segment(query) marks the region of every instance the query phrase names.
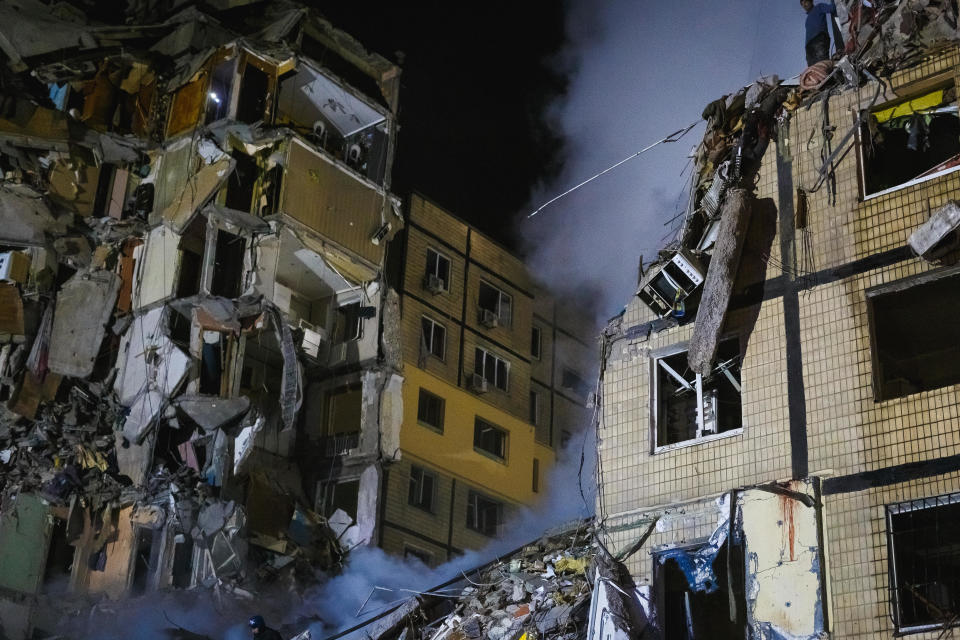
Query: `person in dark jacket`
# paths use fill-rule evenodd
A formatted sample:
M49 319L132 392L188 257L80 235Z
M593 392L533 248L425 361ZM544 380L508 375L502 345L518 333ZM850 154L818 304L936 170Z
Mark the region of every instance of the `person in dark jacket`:
M816 63L830 58L830 38L828 28L828 22L833 35L835 50L839 52L844 50L843 37L835 20L836 12L836 7L833 1L814 4L813 0L801 0L801 5L807 14L805 24L806 61L808 67Z
M249 626L255 639L256 640L282 640L280 634L275 630L266 626L264 618L260 615L254 615L249 620Z

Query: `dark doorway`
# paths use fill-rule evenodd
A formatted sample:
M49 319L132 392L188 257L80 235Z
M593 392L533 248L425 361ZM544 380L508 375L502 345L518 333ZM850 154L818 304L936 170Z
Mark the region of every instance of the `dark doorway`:
M230 298L236 298L240 295L243 270L243 261L245 249L245 243L244 239L231 233L219 230L217 236L215 255L210 294Z
M267 74L248 63L244 69L239 92L236 120L249 124L263 119L265 111L269 81Z

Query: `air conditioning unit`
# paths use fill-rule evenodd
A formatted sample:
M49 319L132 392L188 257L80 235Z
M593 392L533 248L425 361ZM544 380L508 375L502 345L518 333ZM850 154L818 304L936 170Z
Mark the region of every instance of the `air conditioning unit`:
M494 312L490 310L481 308L479 311L479 322L486 327L491 328L496 328L499 324L499 316Z
M326 331L322 328L316 327L303 320L299 320L299 327L303 332L303 337L301 341L301 349L305 354L314 359L319 359L321 355L323 348L327 341L327 336Z
M445 289L443 280L438 276L431 274L425 274L423 281L423 288L434 294L442 293Z
M486 393L488 390L488 381L481 375L473 372L470 382L470 389L476 393Z
M649 269L641 281L636 295L659 316L665 316L669 314L704 282L705 269L697 258L689 251L682 249L674 254L670 260L656 264Z

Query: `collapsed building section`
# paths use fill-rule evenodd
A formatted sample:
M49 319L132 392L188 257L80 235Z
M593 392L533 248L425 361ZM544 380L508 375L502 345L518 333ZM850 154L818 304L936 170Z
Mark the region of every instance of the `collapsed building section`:
M60 615L43 616L39 602L54 589L69 599L104 594L114 599L162 588L202 586L241 597L265 582L303 579L299 566L335 571L346 548L376 542L381 466L395 455L402 408L396 297L384 280L386 245L404 223L398 200L390 191L400 69L363 48L311 11L292 3L229 2L213 13L189 6L164 12L131 3L130 25L100 10L85 16L79 6L16 2L0 6L3 63L0 73L0 326L0 472L1 636L21 639L52 628ZM328 482L345 474L360 479L352 493L327 491Z
M620 593L625 622L608 637L887 638L912 633L941 638L958 624L955 535L948 523L957 501L957 339L957 250L960 138L956 91L959 64L956 6L939 2L838 3L848 47L842 60L819 62L791 82L768 77L709 104L703 114L708 129L696 151L694 184L678 236L641 275L637 294L605 329L600 391L598 535L602 549L629 576L621 592L605 587L594 590L595 601Z

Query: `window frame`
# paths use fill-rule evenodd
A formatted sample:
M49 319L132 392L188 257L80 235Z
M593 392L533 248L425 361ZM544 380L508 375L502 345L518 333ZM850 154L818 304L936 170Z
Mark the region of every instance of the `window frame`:
M337 338L336 343L343 343L359 341L363 338L364 319L360 311L362 304L360 300L355 300L337 306L335 310L335 328L334 332ZM351 319L349 315L350 312L344 311L347 307L352 307L356 307L355 327L353 333L353 337L348 337L347 330L347 324Z
M500 426L493 423L486 419L479 416L475 416L473 447L474 451L498 462L506 464L509 451L509 431ZM486 429L491 430L499 436L498 440L500 453L486 448L482 446L482 429ZM478 438L480 438L480 444L478 444Z
M420 386L418 396L417 420L418 424L441 434L444 432L445 412L445 399L441 396L430 391ZM440 425L435 425L424 420L421 415L421 408L423 405L423 400L425 396L429 396L429 399L435 399L439 401L439 407Z
M502 289L486 280L481 278L478 285L478 289L477 306L478 310L490 311L496 315L498 319L498 325L504 327L508 328L512 327L513 311L513 296ZM487 287L495 291L498 295L496 309L490 309L482 305L480 301L481 297L481 292L483 287ZM509 313L504 314L504 301L506 298Z
M538 326L531 326L531 357L538 361L542 360L542 329Z
M403 557L406 562L411 556L428 567L433 567L434 558L434 554L431 552L409 544L404 542L404 553Z
M958 384L957 382L927 389L920 389L908 394L883 396L883 382L880 378L881 365L879 361L880 347L877 341L878 336L875 303L877 298L905 291L914 287L935 283L943 279L960 276L960 265L943 268L906 277L887 283L864 289L864 299L866 303L870 347L871 381L874 402L879 403L900 400L915 396L920 393L932 392Z
M898 583L896 565L896 547L894 537L896 533L893 527L893 516L914 511L922 511L960 503L960 492L952 493L894 503L885 505L884 511L887 539L887 552L888 588L890 595L891 616L894 627L894 635L905 635L940 629L954 628L960 626L960 621L956 621L952 624L939 622L908 626L902 626Z
M468 489L467 501L466 528L485 536L493 538L499 536L502 527L504 523L504 506L502 502L493 499L479 491L472 489ZM496 521L493 527L494 531L491 533L487 527L481 528L483 519L479 517L481 513L480 508L479 501L485 501L494 507Z
M427 355L437 358L442 362L446 361L445 355L447 331L445 325L434 319L426 315L421 315L421 346L425 346ZM439 327L442 334L442 344L440 350L442 354L437 354L434 348L435 346L435 333ZM427 322L431 324L431 329L429 343L424 332L424 323Z
M734 429L704 436L698 434L703 430L702 411L697 411L697 437L690 439L662 445L658 443L658 435L660 424L660 389L658 368L660 361L668 357L689 351L689 343L685 341L653 351L650 355L650 388L651 392L650 411L650 454L653 455L733 437L741 436L744 430L742 392L741 390L741 428ZM722 336L717 345L731 339L737 339L739 345L739 335ZM702 381L702 376L696 373L696 384L700 385ZM697 392L698 398L702 398L702 385Z
M509 385L511 364L509 360L501 357L484 347L475 346L475 356L473 373L482 376L491 385L495 388L509 394ZM494 360L493 375L492 379L486 375L486 361L488 356ZM499 363L504 364L504 375L503 386L498 384L500 368ZM478 358L479 353L482 353L484 357ZM478 371L478 362L480 365L480 371Z
M540 420L541 416L540 407L540 393L531 387L529 392L530 398L529 416L530 422L533 426L540 426Z
M878 106L866 105L867 116L856 129L855 138L860 200L864 202L880 197L960 171L960 164L929 175L913 178L901 183L867 194L867 177L868 173L867 160L865 153L866 145L863 134L864 129L868 124L870 115L920 98L940 88L944 89L953 88L960 91L960 85L956 82L952 71L923 80L922 86L909 86L902 87L897 90L908 92L905 98L885 102ZM956 95L953 105L958 107L957 117L960 118L960 95ZM853 116L856 125L858 114L854 111Z
M407 504L430 514L435 514L435 504L437 492L437 474L417 465L411 465L409 475L408 498ZM429 477L430 483L428 504L424 506L424 479ZM415 472L419 474L419 478L415 480ZM413 499L416 492L417 500Z
M442 290L446 292L450 291L450 281L452 269L452 263L449 257L431 246L426 249L426 257L425 276L435 276L443 282ZM441 261L446 262L446 269L447 277L445 278L441 275L440 270ZM436 257L433 261L434 265L431 265L431 253Z

